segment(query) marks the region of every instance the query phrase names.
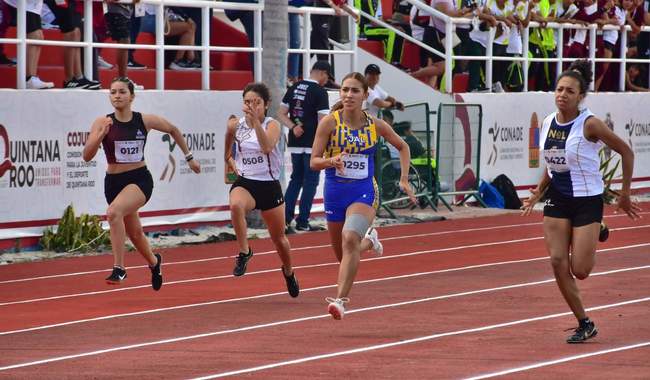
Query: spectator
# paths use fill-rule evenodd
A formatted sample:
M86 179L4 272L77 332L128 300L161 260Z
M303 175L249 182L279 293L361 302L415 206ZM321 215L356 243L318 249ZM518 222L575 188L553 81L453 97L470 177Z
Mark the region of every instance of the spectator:
M141 25L142 19L145 14L145 9L146 5L139 3L134 5L134 12L131 17L130 34L130 44L136 44L138 36L141 30ZM128 63L127 65L130 70L141 70L146 69L146 66L135 61L134 56L134 49L128 49Z
M486 56L486 49L488 41L489 32L489 28L496 26L497 22L495 18L487 12L487 0L478 0L475 12L475 16L472 23L472 29L470 33L470 37L471 41L469 51L471 56L482 57ZM478 91L484 88L482 79L485 71L485 61L481 60L472 60L469 64L469 69L470 75L468 87L468 91Z
M530 20L529 4L528 0L514 0L514 10L512 14L513 24L511 28L507 50L507 54L512 56L521 57L523 53L521 30L527 27ZM508 91L521 91L523 88L523 72L521 62L513 62L508 67L505 85Z
M513 26L512 14L514 10L513 2L504 0L496 0L488 3L487 11L497 20L496 30L494 38L492 56L507 56L507 48L509 43L508 38L509 38L510 30ZM493 91L498 92L502 92L505 84L506 71L509 64L509 61L493 61L492 79L493 87Z
M54 23L59 26L64 41L68 41L77 42L81 41L81 28L82 22L81 15L76 12L75 0L70 0L62 2L54 0L44 0L44 4L51 10L55 17ZM84 77L81 62L81 48L77 47L63 47L64 63L64 77L63 88L68 89L84 89L95 90L101 87L99 82L95 80L90 80Z
M615 0L606 0L603 9L602 17L596 21L600 27L607 25L614 25L619 27L625 24L625 11L621 8L617 6ZM617 45L619 34L618 30L604 30L602 36L602 41L603 47L601 56L608 59L614 57L615 48ZM603 62L598 64L597 65L597 78L594 83L594 91L600 91L603 80L607 74L610 66L610 62Z
M294 233L291 223L294 219L295 207L298 196L302 187L299 208L299 214L296 220L296 229L304 231L323 230L319 227L313 226L308 222L313 201L320 178L320 171L313 171L310 167L311 150L319 121L329 114L329 104L327 91L322 87L327 81L331 73L331 65L326 61L316 61L310 72L310 77L293 84L285 94L278 111L277 117L280 122L289 128L288 150L291 154L292 168L291 178L284 196L286 205L285 210L286 233Z
M389 94L378 85L380 79L381 69L375 64L369 64L365 69L364 74L369 87L367 102L367 111L372 117L377 117L380 109L390 108L393 107L401 111L404 111L404 107L403 103L398 101L393 97L388 95Z
M331 48L329 41L330 30L333 18L331 15L324 15L312 14L310 18L312 27L310 38L310 45L311 49L326 50L330 50ZM312 1L311 5L318 7L330 7L335 10L336 14L340 16L345 12L354 18L359 22L359 17L347 4L345 0L310 0ZM329 60L329 54L317 54L317 60Z
M128 44L130 40L130 31L131 17L133 13L133 5L118 3L119 0L104 0L106 3L106 12L104 16L108 31L112 39L118 43L123 44ZM118 73L118 77L126 77L128 65L128 49L118 49L116 56ZM136 89L142 89L142 86L134 85Z
M300 48L301 44L300 18L300 14L294 13L289 13L288 17L289 19L289 49L295 49ZM297 82L299 77L301 77L300 58L300 54L296 53L290 53L288 59L288 76L287 80L289 85L292 85ZM289 0L289 5L295 7L300 7L305 5L305 0Z
M359 21L359 35L369 39L382 41L384 48L384 60L394 65L400 66L403 48L403 38L397 35L393 30L376 25L369 20L364 18ZM381 1L376 0L355 0L354 3L356 8L360 9L375 18L382 19L383 14Z
M254 47L255 40L254 25L254 11L237 10L233 10L227 9L225 13L229 20L233 22L239 19L243 26L249 42L249 47ZM230 0L231 2L242 3L258 3L258 0ZM249 54L249 59L251 68L254 68L254 55L251 51Z
M179 37L178 45L194 45L196 24L188 17L177 13L174 8L167 8L165 11L165 23L164 32L165 38L175 36ZM196 59L194 50L177 50L173 61L168 67L173 70L197 70L201 67L200 63ZM145 5L145 16L142 17L141 26L141 32L155 34L155 19L156 7L151 5Z
M26 78L26 89L47 89L55 87L53 83L42 81L37 75L38 63L40 56L41 49L40 45L29 44L27 47ZM29 39L43 40L44 38L41 26L41 18L40 16L43 4L43 0L26 0L25 4L26 8L26 37ZM17 0L4 0L9 6L9 11L12 20L11 25L16 25L17 15Z
M555 20L559 3L557 0L552 3L548 0L532 0L530 4L531 20L541 23L541 26L531 31L529 39L529 50L534 58L556 58L557 54L555 49L557 48L554 30L545 28L547 22ZM541 91L550 91L554 90L555 85L555 74L554 65L549 64L549 62L535 62L530 65L530 72L529 77L535 78L535 89Z
M4 2L0 0L0 38L4 38L6 30L9 26L10 16L9 6ZM17 63L13 59L9 59L5 54L3 50L3 44L0 44L0 65L6 65L13 66Z
M648 85L644 80L644 78L647 79L647 74L643 68L640 64L632 64L627 68L626 75L626 91L649 92Z
M585 58L588 56L587 39L588 29L577 29L574 33L569 42L569 49L565 50L565 57L580 58ZM602 16L602 10L599 10L597 0L582 0L583 8L578 11L574 18L575 20L580 21L585 25L596 23Z

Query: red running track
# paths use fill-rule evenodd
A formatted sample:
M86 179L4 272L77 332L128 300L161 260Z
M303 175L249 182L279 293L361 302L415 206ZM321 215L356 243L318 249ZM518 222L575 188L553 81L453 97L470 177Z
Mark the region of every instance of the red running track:
M160 292L153 292L148 284L149 271L135 253L127 257L129 280L121 287L108 287L103 281L112 260L107 256L80 257L0 267L0 378L187 378L237 375L258 378L456 378L504 376L519 378L554 378L572 376L596 378L650 378L650 326L646 323L650 313L650 224L607 212L606 220L612 230L609 241L598 246L597 265L590 279L579 283L589 314L599 327L599 336L584 345L568 345L563 341L575 322L554 283L545 250L539 214L526 218L511 215L379 228L385 250L382 258L365 255L352 293L349 311L342 321L333 321L326 312L324 297L334 295L338 266L329 248L326 232L290 236L294 266L303 291L298 299L288 297L279 269L280 263L268 239L251 241L255 254L244 277L232 278L234 243L222 243L163 250L165 284Z

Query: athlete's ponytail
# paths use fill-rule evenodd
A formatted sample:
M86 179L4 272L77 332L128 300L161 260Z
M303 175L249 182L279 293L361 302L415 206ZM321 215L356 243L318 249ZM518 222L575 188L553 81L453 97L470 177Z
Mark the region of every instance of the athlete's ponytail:
M584 95L587 91L591 82L592 82L593 74L591 68L591 63L586 60L578 60L573 62L570 66L568 70L562 72L558 78L558 81L563 77L567 76L575 79L579 82L580 86L580 93Z

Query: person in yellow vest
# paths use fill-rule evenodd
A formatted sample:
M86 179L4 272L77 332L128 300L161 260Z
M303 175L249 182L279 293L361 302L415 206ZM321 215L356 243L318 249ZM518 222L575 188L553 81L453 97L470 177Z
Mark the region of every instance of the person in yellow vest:
M557 58L556 45L556 40L554 30L547 28L542 27L531 30L529 40L529 50L534 58ZM533 62L530 67L529 77L536 78L535 86L534 90L545 91L553 91L555 83L555 66L547 62ZM539 22L544 26L548 21L554 21L557 13L558 4L557 0L531 0L531 20Z

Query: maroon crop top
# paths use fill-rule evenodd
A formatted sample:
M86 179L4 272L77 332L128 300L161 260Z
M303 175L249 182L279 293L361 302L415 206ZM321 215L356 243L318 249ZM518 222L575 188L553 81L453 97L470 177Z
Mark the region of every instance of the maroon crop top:
M127 122L122 122L117 120L114 113L106 115L112 119L113 123L110 127L109 131L102 141L102 145L109 164L120 163L132 163L144 161L144 150L148 132L144 124L141 113L133 111L131 120Z

